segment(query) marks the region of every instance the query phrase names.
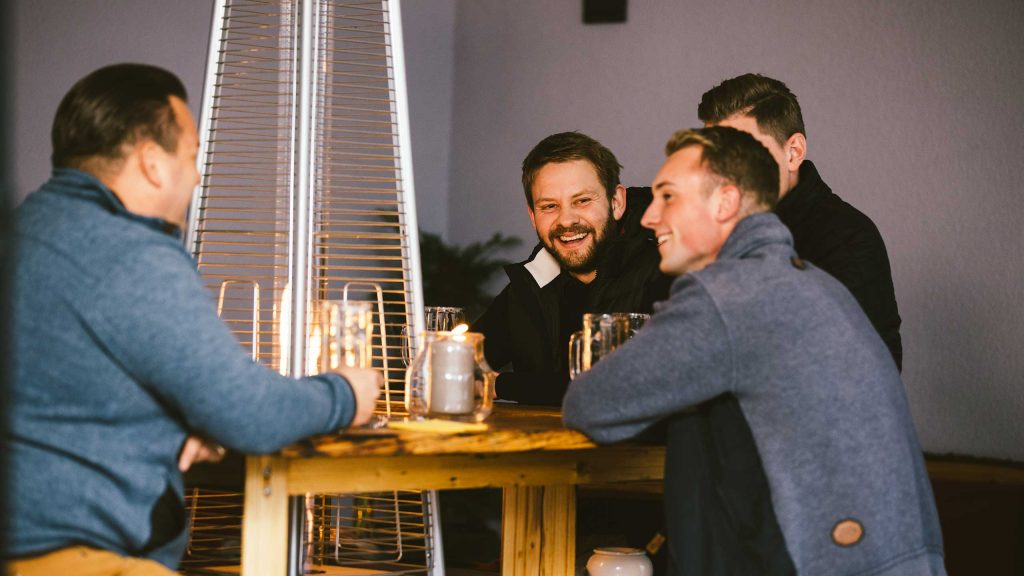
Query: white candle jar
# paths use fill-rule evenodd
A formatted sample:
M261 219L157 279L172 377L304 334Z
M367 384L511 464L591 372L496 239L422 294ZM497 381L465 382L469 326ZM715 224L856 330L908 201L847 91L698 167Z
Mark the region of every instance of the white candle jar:
M442 331L421 332L421 348L407 369L405 406L413 418L433 418L477 422L484 420L492 411L492 399L496 373L490 369L483 355L483 333L457 333Z
M586 566L589 576L653 576L653 566L651 561L643 550L636 548L613 547L595 548L593 554L589 559Z

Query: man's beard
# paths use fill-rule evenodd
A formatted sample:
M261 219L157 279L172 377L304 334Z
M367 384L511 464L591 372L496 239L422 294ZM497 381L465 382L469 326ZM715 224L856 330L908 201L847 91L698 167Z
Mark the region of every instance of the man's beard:
M610 210L600 234L597 234L594 228L588 225L576 224L566 227L559 226L553 229L545 238L538 235L545 246L562 268L572 273L583 274L592 272L597 269L598 264L617 228L617 223ZM567 234L578 234L581 233L589 233L593 240L584 251L574 251L568 254L564 254L556 248L557 237Z

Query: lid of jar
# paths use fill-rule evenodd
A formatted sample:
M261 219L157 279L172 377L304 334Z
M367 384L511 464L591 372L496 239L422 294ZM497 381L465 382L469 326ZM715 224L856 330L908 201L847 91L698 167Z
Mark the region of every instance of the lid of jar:
M645 551L639 548L621 547L600 547L594 549L594 554L603 554L619 556L639 556L646 555Z

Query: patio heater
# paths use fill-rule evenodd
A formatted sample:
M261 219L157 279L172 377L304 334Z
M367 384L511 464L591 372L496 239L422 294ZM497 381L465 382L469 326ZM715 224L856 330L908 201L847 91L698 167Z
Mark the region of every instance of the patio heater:
M422 321L422 287L412 173L399 0L348 2L333 0L218 0L215 6L200 123L200 183L191 206L185 241L224 319L254 359L286 375L300 376L310 372L309 312L316 301L343 299L370 302L375 312L372 365L383 372L387 385L375 410L384 416L404 415L404 362L405 334L418 334ZM291 570L302 573L301 563L408 574L443 574L436 492L311 496L293 503L293 529ZM217 544L206 542L207 553Z

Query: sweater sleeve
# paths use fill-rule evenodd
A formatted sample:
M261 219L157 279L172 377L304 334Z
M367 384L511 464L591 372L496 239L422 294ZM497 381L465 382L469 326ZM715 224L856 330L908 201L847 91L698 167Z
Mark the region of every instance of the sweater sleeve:
M253 361L215 311L212 301L185 253L167 244L140 250L129 250L96 293L96 306L88 312L98 340L138 383L148 389L182 419L189 430L211 438L231 448L246 452L267 453L309 435L328 432L346 426L354 416L355 402L351 388L341 376L330 374L298 379L287 378Z
M563 403L563 420L568 427L580 430L597 442L616 442L636 436L662 419L733 389L733 356L726 328L712 298L692 275L678 279L670 299L632 339L571 383Z

